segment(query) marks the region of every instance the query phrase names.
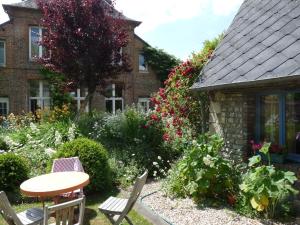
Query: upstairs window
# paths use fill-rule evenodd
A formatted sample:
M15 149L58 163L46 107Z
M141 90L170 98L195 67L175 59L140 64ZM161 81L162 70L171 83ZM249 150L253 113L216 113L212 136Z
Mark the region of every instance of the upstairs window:
M29 56L30 60L33 60L37 58L41 58L45 52L43 47L40 44L41 39L44 31L45 30L40 27L30 27L29 30Z
M5 50L6 46L5 41L1 40L0 41L0 66L5 66L6 62L6 48Z
M77 88L76 90L70 93L70 94L73 98L74 101L73 102L75 103L77 111L79 112L84 102L87 95L88 95L88 91L87 88ZM85 108L85 112L89 112L89 105L87 104Z
M139 71L144 72L148 72L148 68L146 63L145 58L143 54L139 54Z
M7 116L9 112L9 99L6 97L0 97L0 116Z
M123 94L123 90L121 85L113 84L106 89L105 98L106 111L115 114L118 110L122 111L124 108Z
M30 111L34 113L39 109L50 109L50 103L51 103L49 86L46 82L37 80L31 80L33 81L29 81L30 88L30 92L29 103Z

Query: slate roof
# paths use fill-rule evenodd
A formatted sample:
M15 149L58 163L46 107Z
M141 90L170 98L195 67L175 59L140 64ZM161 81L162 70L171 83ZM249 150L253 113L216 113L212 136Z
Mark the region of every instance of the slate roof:
M211 59L204 68L200 74L199 81L194 84L192 89L205 89L210 90L223 88L238 87L244 85L254 85L262 82L277 81L281 78L296 78L300 79L300 0L245 0L227 31L223 39L215 51Z
M21 2L10 4L3 4L3 7L15 7L31 9L39 9L38 5L37 4L36 0L26 0ZM131 21L136 23L136 25L139 25L141 22L131 19L122 14L117 11L115 11L115 15L120 15L122 19ZM106 0L107 5L108 4L111 4L111 0Z

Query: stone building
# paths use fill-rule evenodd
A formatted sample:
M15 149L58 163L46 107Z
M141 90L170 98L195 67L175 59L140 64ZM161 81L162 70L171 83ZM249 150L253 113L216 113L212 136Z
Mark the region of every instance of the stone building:
M199 91L208 91L210 98L210 131L221 135L225 140L230 148L236 150L237 155L250 155L252 150L248 142L252 140L258 143L266 141L272 143L271 151L275 153L288 152L287 163L297 165L300 161L300 0L295 0L245 0L239 10L232 23L226 32L224 37L200 75L199 81L194 84L192 88Z
M51 97L49 91L49 86L46 82L42 80L40 73L40 67L34 60L35 56L42 56L43 48L37 44L43 29L39 26L41 15L35 0L27 0L19 3L3 5L4 10L9 16L9 21L0 25L0 115L6 115L9 113L17 113L33 111L37 108L48 108L51 104ZM141 22L130 19L124 16L123 18L128 21L130 26L129 33L129 43L127 47L122 50L129 55L131 61L133 70L128 73L120 74L116 80L112 81L107 90L107 97L97 93L90 108L100 110L105 110L113 112L133 103L140 103L145 109L149 108L149 98L152 92L155 92L162 85L156 75L145 63L144 57L141 52L143 47L148 44L135 34L134 30ZM79 108L86 94L86 90L77 89L70 93L74 96L74 104Z

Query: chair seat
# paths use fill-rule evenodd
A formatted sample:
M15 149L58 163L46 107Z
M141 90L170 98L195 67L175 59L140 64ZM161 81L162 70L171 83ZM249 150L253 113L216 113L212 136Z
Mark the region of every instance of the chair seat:
M29 225L38 224L42 222L43 220L43 210L38 208L32 208L27 210L17 214L17 215L21 222L25 225Z
M109 197L105 202L100 205L98 209L103 212L105 213L112 214L121 214L125 208L127 204L128 200L129 199L125 199L113 197Z

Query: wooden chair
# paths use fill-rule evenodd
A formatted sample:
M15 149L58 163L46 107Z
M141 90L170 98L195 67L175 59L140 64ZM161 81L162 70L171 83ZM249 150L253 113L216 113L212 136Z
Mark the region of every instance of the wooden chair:
M54 214L55 216L55 223L51 224L52 225L73 225L74 217L74 212L75 208L79 207L79 216L78 223L75 224L78 225L83 225L84 214L85 206L85 198L84 196L78 199L63 203L52 206L45 206L44 211L44 221L43 225L49 225L48 221L50 216Z
M41 225L43 221L43 210L38 208L32 208L24 211L20 213L16 213L11 206L11 205L5 193L6 192L1 191L0 194L0 213L3 217L6 222L10 225Z
M133 190L130 195L129 199L118 198L114 197L109 197L105 202L100 205L98 209L108 218L113 225L119 225L122 221L124 218L130 225L134 225L133 224L127 215L133 207L141 193L143 187L146 182L148 171L146 171L142 176L138 177L135 183Z

